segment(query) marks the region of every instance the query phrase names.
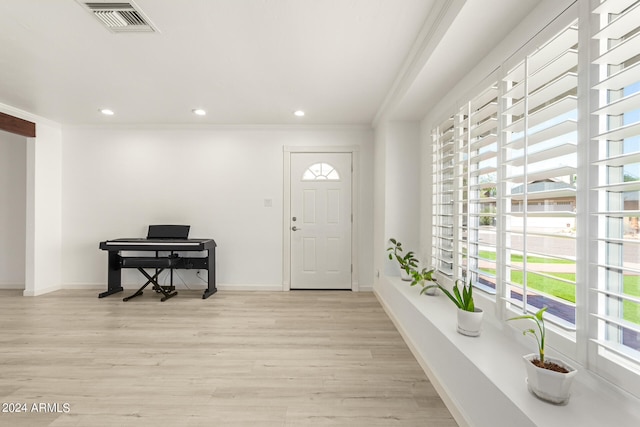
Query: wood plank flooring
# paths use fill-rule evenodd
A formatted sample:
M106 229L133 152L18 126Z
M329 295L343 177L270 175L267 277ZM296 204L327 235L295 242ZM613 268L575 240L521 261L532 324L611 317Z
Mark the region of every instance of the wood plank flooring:
M204 301L200 291L180 291L178 296L163 303L151 290L125 304L122 293L98 300L97 291L67 290L36 297L21 297L21 291L0 290L0 426L315 426L426 426L445 427L457 425L373 294L338 291L247 292L221 291ZM5 412L16 409L18 403L26 412Z

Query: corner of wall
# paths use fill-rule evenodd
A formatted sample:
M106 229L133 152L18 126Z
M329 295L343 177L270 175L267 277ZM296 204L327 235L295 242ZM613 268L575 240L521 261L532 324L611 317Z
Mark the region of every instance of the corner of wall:
M61 289L62 211L61 207L62 191L62 133L59 126L51 125L48 121L40 122L36 120L36 137L27 139L27 191L25 275L25 296L35 296Z

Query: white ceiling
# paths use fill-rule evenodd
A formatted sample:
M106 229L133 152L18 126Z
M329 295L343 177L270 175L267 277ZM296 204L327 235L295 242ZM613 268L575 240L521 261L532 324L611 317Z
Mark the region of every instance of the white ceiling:
M0 103L65 124L186 124L199 123L222 124L371 124L389 94L398 90L398 81L407 76L407 68L419 53L414 46L426 43L421 38L438 35L427 28L435 23L434 18L445 6L456 14L465 1L456 0L134 0L136 4L157 28L159 32L127 34L110 32L76 0L0 0ZM491 0L507 4L534 4L533 0ZM105 106L116 111L115 115L107 118L97 111ZM199 118L190 112L195 108L205 108L208 115ZM305 111L305 118L294 117L292 113L299 108Z

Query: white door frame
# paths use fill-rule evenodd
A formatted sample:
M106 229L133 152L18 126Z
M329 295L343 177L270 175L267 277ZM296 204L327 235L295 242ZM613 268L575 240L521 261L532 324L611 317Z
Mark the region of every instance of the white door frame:
M312 146L308 147L300 146L284 146L283 151L284 159L283 212L283 291L289 291L291 284L291 232L290 228L291 208L291 153L352 153L352 186L351 197L352 213L353 217L351 231L351 258L352 262L351 285L351 291L359 291L358 264L358 230L359 214L358 210L359 190L359 147L355 146L332 146L320 147Z

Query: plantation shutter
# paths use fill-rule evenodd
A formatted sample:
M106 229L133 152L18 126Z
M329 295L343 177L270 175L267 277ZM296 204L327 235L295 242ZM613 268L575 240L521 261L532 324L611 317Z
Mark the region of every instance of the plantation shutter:
M503 79L502 114L502 177L505 241L505 299L522 311L534 311L548 305L549 320L572 330L575 324L575 287L576 259L575 230L576 183L578 27L576 21L539 47L506 73Z
M454 222L454 178L455 150L454 137L454 120L452 116L441 123L432 132L434 156L434 173L433 180L434 184L433 201L433 260L433 266L441 273L449 277L453 276Z
M468 231L469 269L474 285L494 295L496 287L496 268L497 246L496 224L497 198L497 126L498 104L497 100L498 92L496 81L469 102L469 222Z
M612 1L601 2L593 11L597 22L591 34L598 48L592 54L591 62L597 71L592 77L593 87L599 103L592 108L598 123L591 142L592 167L597 174L591 189L595 199L593 214L597 220L597 279L591 282L592 296L597 297L597 303L591 305L593 317L597 323L597 335L591 335L598 348L598 355L630 361L640 362L640 238L639 230L640 200L640 1Z
M469 183L468 179L469 167L469 134L468 130L469 124L469 117L468 104L465 104L454 117L455 150L454 161L454 239L457 244L454 259L454 267L455 275L454 280L461 279L467 281L468 269L468 226L469 218L468 211Z

